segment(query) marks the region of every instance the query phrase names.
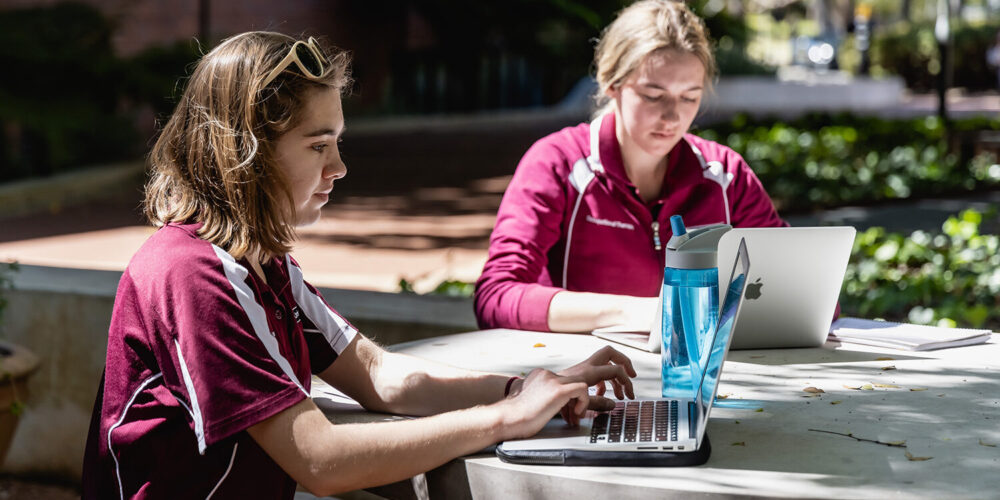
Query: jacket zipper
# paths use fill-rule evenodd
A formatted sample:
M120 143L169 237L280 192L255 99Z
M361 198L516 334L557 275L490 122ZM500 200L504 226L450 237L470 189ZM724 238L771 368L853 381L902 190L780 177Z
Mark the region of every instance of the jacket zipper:
M661 244L659 233L659 222L653 220L652 224L653 236L654 247L656 251L660 251L662 249Z

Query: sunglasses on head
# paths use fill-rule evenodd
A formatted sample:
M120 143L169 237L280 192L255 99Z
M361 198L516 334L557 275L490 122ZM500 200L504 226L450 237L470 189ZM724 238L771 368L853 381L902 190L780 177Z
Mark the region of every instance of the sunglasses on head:
M264 81L262 86L265 87L274 80L277 76L294 63L302 74L308 78L313 79L319 79L324 73L326 60L316 41L313 37L309 37L307 41L297 41L293 44L288 53L267 76Z

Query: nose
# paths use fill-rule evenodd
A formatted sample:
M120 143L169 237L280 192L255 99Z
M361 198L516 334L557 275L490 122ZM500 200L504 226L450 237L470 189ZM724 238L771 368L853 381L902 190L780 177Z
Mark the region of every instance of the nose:
M672 122L679 121L680 117L677 111L677 104L676 100L672 99L665 99L661 111L661 120L668 122Z
M329 162L324 168L323 173L323 178L337 180L346 176L347 170L346 164L338 157Z

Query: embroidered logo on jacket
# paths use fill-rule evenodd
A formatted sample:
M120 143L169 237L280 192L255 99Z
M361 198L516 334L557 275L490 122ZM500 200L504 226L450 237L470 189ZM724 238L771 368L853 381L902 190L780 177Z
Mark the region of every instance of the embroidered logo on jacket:
M607 219L596 218L588 214L585 219L587 222L592 223L598 225L622 229L634 230L636 228L633 224L625 222L607 220Z

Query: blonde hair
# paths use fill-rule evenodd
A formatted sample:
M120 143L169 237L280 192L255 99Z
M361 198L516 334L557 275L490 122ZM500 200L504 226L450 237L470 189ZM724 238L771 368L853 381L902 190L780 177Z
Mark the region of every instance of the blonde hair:
M288 186L274 161L274 145L281 135L297 126L307 94L318 89L334 89L341 93L350 86L349 56L344 52L323 48L326 61L324 75L314 80L302 75L294 63L266 86L261 85L266 76L287 54L296 40L280 33L248 32L230 38L201 58L193 72L180 101L153 148L149 160L153 172L145 192L145 212L151 223L157 227L172 223L200 222L199 236L239 258L258 250L263 257L287 254L294 239L294 210Z
M604 30L596 47L594 60L598 90L595 96L597 107L596 117L608 111L613 104L606 94L610 90L619 86L640 66L649 55L657 51L667 49L680 51L696 56L705 68L705 86L710 89L717 73L715 59L704 22L681 1L669 0L641 0L622 10L614 21Z

